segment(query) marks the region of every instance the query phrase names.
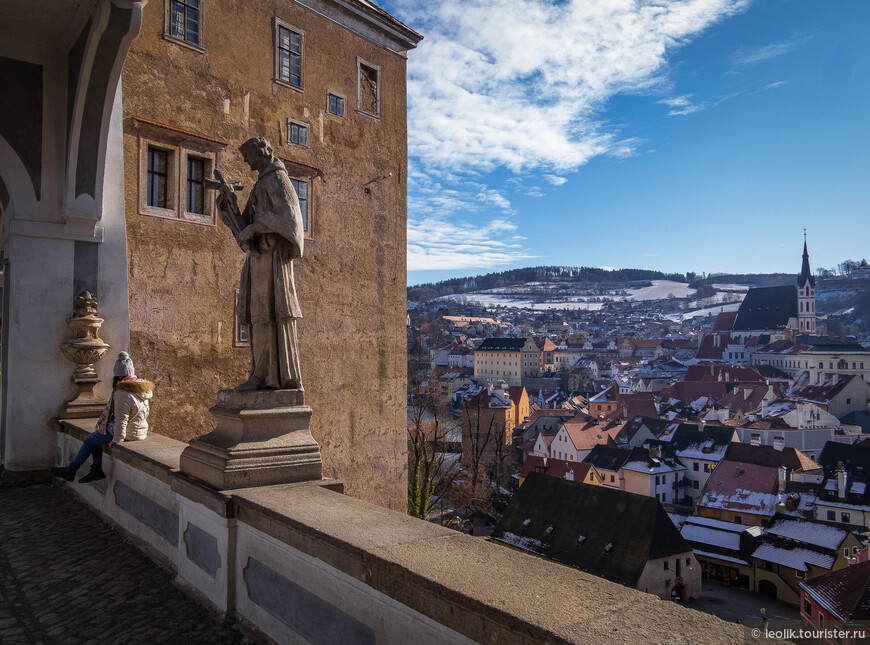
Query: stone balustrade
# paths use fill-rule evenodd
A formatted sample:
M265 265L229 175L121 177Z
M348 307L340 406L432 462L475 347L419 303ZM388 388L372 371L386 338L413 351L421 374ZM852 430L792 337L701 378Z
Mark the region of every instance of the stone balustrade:
M127 442L112 449L103 460L107 479L90 484L69 484L74 492L137 543L153 559L176 574L177 583L210 609L235 618L257 638L280 643L560 643L734 643L744 639L742 628L697 611L495 543L491 543L343 495L341 483L333 480L217 491L179 472L177 464L185 443L151 433L145 442ZM57 453L58 463L70 460L96 420L78 419L61 421Z

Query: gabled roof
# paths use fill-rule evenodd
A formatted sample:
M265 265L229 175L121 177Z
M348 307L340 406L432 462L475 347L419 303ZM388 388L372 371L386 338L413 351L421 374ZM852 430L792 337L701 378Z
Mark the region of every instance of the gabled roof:
M729 383L764 383L765 380L754 367L745 365L707 364L689 365L684 378L684 382L694 382L715 381Z
M596 445L591 450L589 454L582 460L587 463L591 463L595 468L600 470L617 471L622 467L631 455L631 451L629 450L601 445Z
M737 316L737 311L731 312L721 312L718 314L712 330L714 332L730 331L732 328Z
M701 428L696 424L679 424L669 442L678 457L716 461L722 460L728 447L732 442L736 431L732 428L719 426L705 426Z
M518 352L522 350L526 343L526 338L486 338L477 349L479 351L491 351Z
M659 394L663 400L674 399L690 403L704 397L715 400L725 395L727 391L727 387L724 382L712 381L680 381L668 388L664 388Z
M495 529L493 539L537 554L621 584L636 586L648 560L689 553L691 549L656 499L612 489L531 473L513 498Z
M772 330L787 327L790 318L796 318L798 313L797 298L797 291L793 285L780 286L753 288L748 291L738 310L738 314L732 329L736 331L761 330Z
M748 463L773 468L785 467L792 471L811 471L821 469L821 465L803 453L792 447L787 447L780 450L768 445L754 445L747 443L732 442L728 445L724 460Z
M810 547L818 548L833 551L837 551L849 535L849 531L816 521L792 518L776 518L765 532L769 536L778 537Z
M854 379L861 379L857 375L835 374L825 374L824 379L820 383L813 385L803 385L794 387L789 391L788 395L793 398L802 400L828 404Z
M731 461L726 457L713 472L710 476L696 505L702 507L724 509L734 512L745 512L773 517L777 501L778 472L776 468L761 466L749 463Z
M817 603L826 610L834 614L841 622L846 623L870 620L870 562L863 562L813 578L804 582L800 583L800 587Z
M532 336L532 339L537 347L541 351L547 351L551 352L556 350L557 348L556 344L551 341L548 337L544 336Z

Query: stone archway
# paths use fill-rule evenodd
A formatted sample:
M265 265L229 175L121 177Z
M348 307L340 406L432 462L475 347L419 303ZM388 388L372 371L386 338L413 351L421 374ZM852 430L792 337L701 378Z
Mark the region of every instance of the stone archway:
M765 596L773 598L778 598L778 591L777 587L775 583L769 580L760 580L758 583L758 593Z

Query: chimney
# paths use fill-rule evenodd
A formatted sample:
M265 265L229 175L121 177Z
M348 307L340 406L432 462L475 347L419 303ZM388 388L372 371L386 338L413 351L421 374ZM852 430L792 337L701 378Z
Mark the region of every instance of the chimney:
M649 452L650 458L656 460L660 459L661 455L661 446L657 445L649 445Z
M845 499L846 495L847 473L845 469L841 467L837 472L838 492L838 497L841 499Z
M787 478L787 468L784 466L780 466L778 469L778 494L782 495L785 491Z

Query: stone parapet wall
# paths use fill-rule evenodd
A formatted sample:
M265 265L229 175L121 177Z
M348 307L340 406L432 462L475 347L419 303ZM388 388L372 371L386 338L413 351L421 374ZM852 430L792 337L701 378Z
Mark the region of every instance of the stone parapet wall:
M178 459L186 443L153 434L144 442L127 442L112 449L103 462L108 479L86 485L72 483L68 487L140 545L153 558L176 574L178 584L216 612L233 616L265 642L360 643L637 643L734 643L743 639L741 628L710 616L551 562L434 525L382 507L340 494L341 484L333 480L215 492L178 471ZM94 420L64 422L58 437L57 462L66 462L93 428Z

